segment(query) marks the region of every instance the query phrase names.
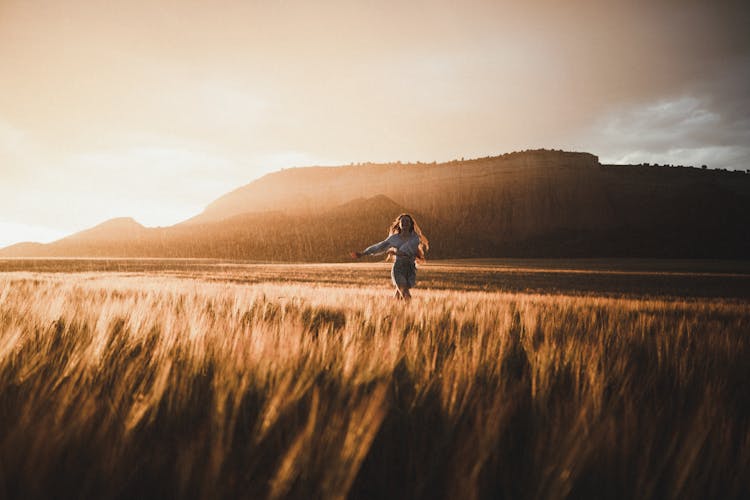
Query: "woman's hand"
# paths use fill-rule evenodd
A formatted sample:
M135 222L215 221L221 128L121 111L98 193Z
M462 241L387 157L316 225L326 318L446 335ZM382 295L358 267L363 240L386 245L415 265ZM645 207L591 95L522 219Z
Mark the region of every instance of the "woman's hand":
M350 251L350 256L353 258L357 259L362 257L364 255L360 252L358 252L352 251L351 253Z

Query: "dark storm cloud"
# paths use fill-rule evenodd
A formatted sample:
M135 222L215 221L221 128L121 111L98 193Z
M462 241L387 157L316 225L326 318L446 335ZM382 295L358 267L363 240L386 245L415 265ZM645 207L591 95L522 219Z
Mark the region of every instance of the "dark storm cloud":
M623 75L626 85L612 95L612 106L594 120L594 128L582 131L581 143L589 143L608 161L653 162L687 164L701 162L719 168L750 169L750 45L747 27L750 23L750 8L746 2L694 2L645 3L638 12L641 36L652 36L654 52L644 50L640 66L627 78Z

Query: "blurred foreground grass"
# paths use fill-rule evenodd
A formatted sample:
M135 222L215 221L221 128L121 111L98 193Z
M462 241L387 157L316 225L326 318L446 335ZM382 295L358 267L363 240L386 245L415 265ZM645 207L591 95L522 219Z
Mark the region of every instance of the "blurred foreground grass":
M292 279L287 283L209 281L170 276L7 273L0 278L0 498L174 498L741 498L750 496L750 307L744 300L616 297L421 289L408 307L391 299L379 264L377 281L361 278L359 287L339 287Z

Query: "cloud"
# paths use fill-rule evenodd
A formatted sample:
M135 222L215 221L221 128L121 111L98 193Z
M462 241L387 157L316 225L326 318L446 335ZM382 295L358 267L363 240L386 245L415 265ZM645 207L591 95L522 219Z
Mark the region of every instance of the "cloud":
M20 146L24 140L26 135L23 131L13 126L8 122L0 119L0 150L8 152L13 152L19 149Z
M661 99L655 102L645 103L613 112L599 121L589 133L591 143L598 145L597 150L603 162L616 163L663 163L687 165L699 165L706 164L714 168L745 169L750 167L750 143L740 140L749 131L731 117L727 118L714 108L711 101L691 96L680 96L669 99Z
M184 146L131 145L133 146L94 151L72 156L55 169L55 176L61 184L68 185L67 192L76 197L68 201L71 211L83 213L95 206L100 218L130 215L145 225L171 225L199 212L208 202L234 187L238 181L237 168L232 160L215 153Z
M57 158L27 158L29 173L11 178L3 171L3 182L0 186L0 212L5 219L24 223L31 226L53 227L70 231L82 229L112 217L132 216L146 225L166 225L175 223L199 212L210 201L247 180L240 167L230 158L170 139L151 138L140 144L73 153ZM0 155L8 153L0 150Z
M607 142L613 146L630 146L640 144L648 150L652 148L679 147L691 143L705 134L706 130L719 124L721 119L717 113L706 108L701 100L691 96L685 96L667 100L662 100L637 106L617 112L608 117L597 127Z
M34 149L32 142L29 136L26 132L0 117L0 179L5 183L11 183L23 177L25 173L25 169L28 158Z
M600 159L603 163L622 164L634 164L647 163L692 166L696 167L706 165L712 168L724 168L740 170L745 170L750 160L750 147L738 146L709 146L707 147L681 148L673 148L656 152L645 150L632 151L619 157L615 156Z
M43 226L39 226L10 222L6 222L0 221L0 248L2 248L18 242L32 242L47 243L61 238L67 235L65 232L58 229Z

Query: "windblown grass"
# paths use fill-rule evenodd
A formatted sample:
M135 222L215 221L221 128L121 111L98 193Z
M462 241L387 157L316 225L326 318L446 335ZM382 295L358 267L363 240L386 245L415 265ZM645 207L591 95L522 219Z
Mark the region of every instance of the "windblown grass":
M383 498L665 498L737 498L750 496L750 338L750 306L739 301L611 298L421 289L408 307L376 288L341 288L299 284L230 284L164 277L129 277L85 275L4 275L0 285L0 497L68 497Z

